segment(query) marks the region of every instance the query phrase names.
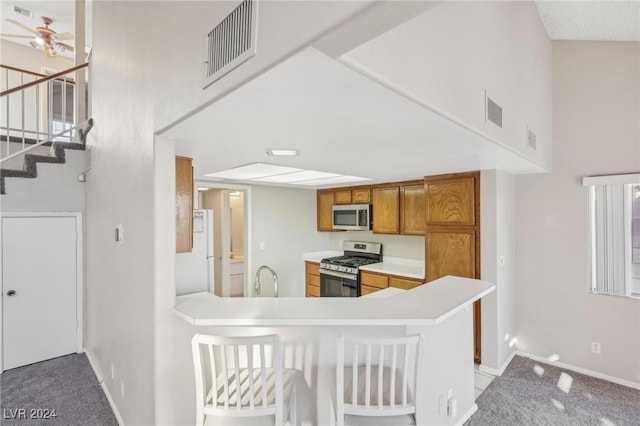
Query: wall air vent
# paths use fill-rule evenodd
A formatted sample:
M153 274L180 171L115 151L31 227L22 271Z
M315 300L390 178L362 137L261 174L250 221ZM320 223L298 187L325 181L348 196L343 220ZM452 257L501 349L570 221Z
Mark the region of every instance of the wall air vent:
M258 0L245 0L215 27L207 35L207 48L205 61L205 88L226 74L252 57L256 54Z
M528 146L534 150L538 149L537 148L536 134L527 126L527 138Z
M14 13L18 14L25 17L32 18L32 12L23 8L19 7L14 5L13 8Z
M486 106L486 114L485 121L489 121L493 123L502 129L502 108L490 98L488 96L485 90Z

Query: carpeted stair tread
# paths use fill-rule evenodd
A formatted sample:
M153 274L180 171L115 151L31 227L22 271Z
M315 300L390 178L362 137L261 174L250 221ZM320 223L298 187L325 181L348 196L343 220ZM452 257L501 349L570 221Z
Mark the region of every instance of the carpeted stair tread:
M6 169L0 169L0 176L5 177L11 177L28 178L32 178L35 176L33 176L27 171L22 170Z

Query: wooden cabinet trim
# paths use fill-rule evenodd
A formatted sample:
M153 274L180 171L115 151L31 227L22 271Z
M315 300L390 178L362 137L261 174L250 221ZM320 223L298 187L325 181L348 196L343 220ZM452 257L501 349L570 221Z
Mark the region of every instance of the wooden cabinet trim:
M175 206L176 226L176 253L186 253L192 251L193 243L193 208L194 188L192 159L187 157L175 156L175 168L176 202Z
M365 285L373 287L382 288L388 288L388 275L369 272L365 271L360 271L360 279L361 285Z

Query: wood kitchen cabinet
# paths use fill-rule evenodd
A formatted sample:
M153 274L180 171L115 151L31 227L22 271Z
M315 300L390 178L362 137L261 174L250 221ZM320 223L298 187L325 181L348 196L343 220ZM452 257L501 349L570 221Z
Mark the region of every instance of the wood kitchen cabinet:
M452 275L480 279L480 207L479 200L480 172L464 173L425 177L425 215L426 219L425 242L425 269L427 283L446 275ZM481 306L479 301L474 304L474 360L480 363L481 347Z
M175 177L176 175L176 253L191 252L193 243L193 208L194 188L192 158L176 156Z
M480 178L474 174L467 176L461 176L451 175L440 178L436 177L428 177L425 184L427 194L426 219L426 223L431 226L436 226L440 225L449 226L474 226L477 221L477 214L479 198L476 193L476 181Z
M334 203L334 190L323 190L317 192L317 231L332 231L332 219L333 213L332 211Z
M318 263L306 261L305 264L305 286L306 290L305 293L307 297L320 297L320 286L319 265Z
M336 205L345 204L351 204L352 202L352 191L349 189L339 189L334 191L334 202Z
M361 294L362 296L390 287L398 288L408 290L424 284L424 280L385 274L367 271L360 271Z
M400 234L400 188L397 184L393 186L375 187L371 190L372 206L373 223L372 228L373 233L386 234Z
M371 200L370 193L370 186L362 187L355 188L351 190L351 196L353 204L370 204Z
M424 235L425 231L425 188L423 180L412 184L402 185L400 188L400 207L401 211L400 220L400 233L406 235Z

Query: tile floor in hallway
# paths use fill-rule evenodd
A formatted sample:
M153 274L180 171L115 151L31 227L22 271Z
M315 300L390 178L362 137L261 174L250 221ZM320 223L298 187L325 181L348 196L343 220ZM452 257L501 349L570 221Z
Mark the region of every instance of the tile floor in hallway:
M474 387L475 397L476 401L480 395L487 387L495 377L492 375L479 370L479 365L475 363L475 370Z

